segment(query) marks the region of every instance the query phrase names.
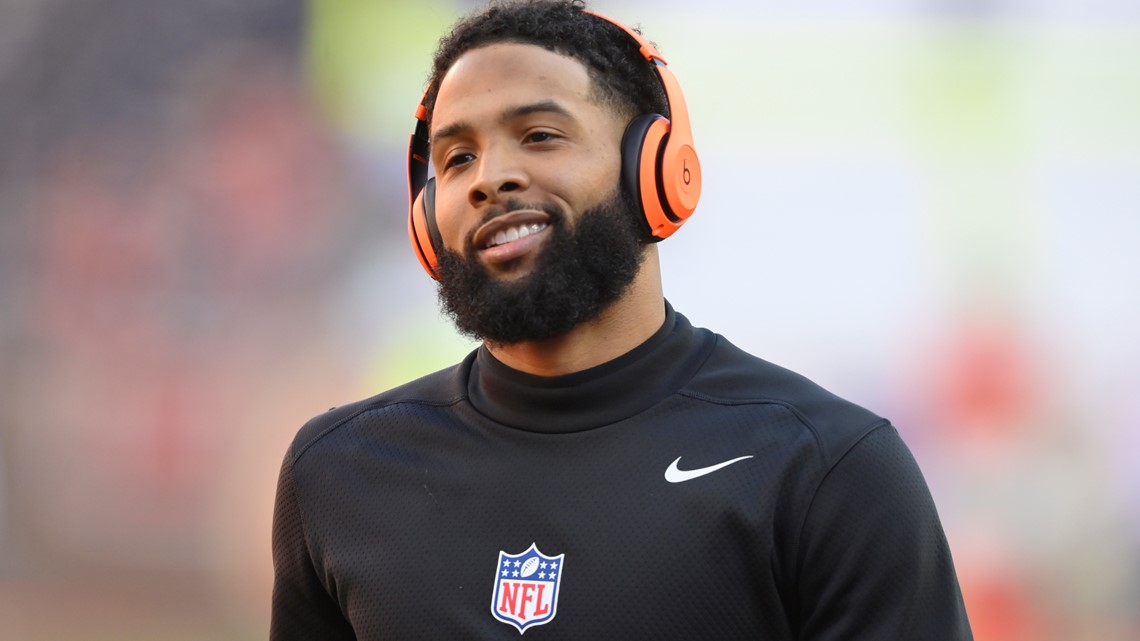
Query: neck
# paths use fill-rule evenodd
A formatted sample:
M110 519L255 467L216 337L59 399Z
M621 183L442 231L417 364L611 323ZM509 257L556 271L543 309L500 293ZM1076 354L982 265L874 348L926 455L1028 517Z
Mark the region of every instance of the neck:
M665 309L658 256L656 246L647 247L644 261L638 274L624 295L595 318L579 325L563 335L539 341L528 341L510 344L486 344L488 349L499 361L516 370L542 376L557 376L585 370L616 358L638 346L653 335L665 321Z

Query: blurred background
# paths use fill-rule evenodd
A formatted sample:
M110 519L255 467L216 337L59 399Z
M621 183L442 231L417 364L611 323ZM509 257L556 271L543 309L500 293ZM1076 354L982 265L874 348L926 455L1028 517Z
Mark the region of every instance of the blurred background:
M4 0L0 2L0 639L199 640L266 638L272 571L268 535L277 471L290 438L308 417L452 363L472 348L437 312L434 289L406 245L405 147L436 40L474 2L347 0L286 1ZM682 232L661 246L668 299L690 319L893 420L920 461L940 509L979 641L1140 639L1140 157L1140 5L1132 0L595 1L591 7L642 29L660 45L686 92L707 181L701 206Z

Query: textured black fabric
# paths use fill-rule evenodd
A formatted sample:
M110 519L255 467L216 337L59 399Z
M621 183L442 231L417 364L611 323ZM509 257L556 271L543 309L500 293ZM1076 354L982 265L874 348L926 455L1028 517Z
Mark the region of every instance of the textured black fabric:
M554 618L524 629L526 639L833 640L972 639L945 539L924 480L900 437L884 419L830 394L802 377L749 355L669 309L664 327L645 344L615 361L567 377L539 378L509 369L481 348L456 366L315 418L300 430L283 463L275 515L272 639L517 639L521 631L491 615L500 553L521 554L533 544L548 556L564 555ZM751 457L678 484L665 481L665 470L679 457L682 471L711 466L743 456Z

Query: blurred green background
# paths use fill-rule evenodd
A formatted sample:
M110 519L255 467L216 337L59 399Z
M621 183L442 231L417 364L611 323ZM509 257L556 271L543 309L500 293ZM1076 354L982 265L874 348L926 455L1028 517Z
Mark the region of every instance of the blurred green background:
M3 0L0 11L0 639L197 640L266 638L272 572L268 534L277 469L293 432L313 414L449 364L472 348L437 313L433 287L406 246L405 146L436 40L474 2L346 0L285 1ZM661 246L667 297L681 312L762 357L793 369L895 421L926 473L944 522L978 641L1140 639L1140 149L1140 5L1131 0L870 0L859 2L598 0L591 7L642 29L659 44L686 92L707 181L701 206L683 231Z

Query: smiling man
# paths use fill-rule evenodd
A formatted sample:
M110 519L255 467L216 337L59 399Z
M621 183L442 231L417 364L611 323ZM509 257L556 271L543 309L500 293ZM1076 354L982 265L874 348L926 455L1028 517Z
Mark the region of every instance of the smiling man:
M495 4L460 21L440 44L409 151L411 244L459 330L484 341L462 363L366 400L337 408L306 423L284 459L275 510L272 639L508 639L526 633L537 639L891 640L971 638L947 543L921 473L891 423L787 371L743 352L714 332L694 327L664 300L656 243L676 231L693 211L700 191L700 169L680 88L655 47L635 32L568 1Z
M618 181L621 155L618 143L632 114L600 102L584 65L572 58L528 44L505 42L479 47L460 57L444 75L436 98L431 145L436 174L435 207L443 244L440 253L441 299L460 330L484 339L502 362L526 370L519 358L536 364L545 375L567 373L609 360L648 338L664 320L660 279L653 269L641 271L645 249L633 208L622 199ZM567 348L580 353L574 362L566 362ZM636 293L648 289L645 295L622 297L629 289ZM601 340L606 347L600 354L594 344Z

